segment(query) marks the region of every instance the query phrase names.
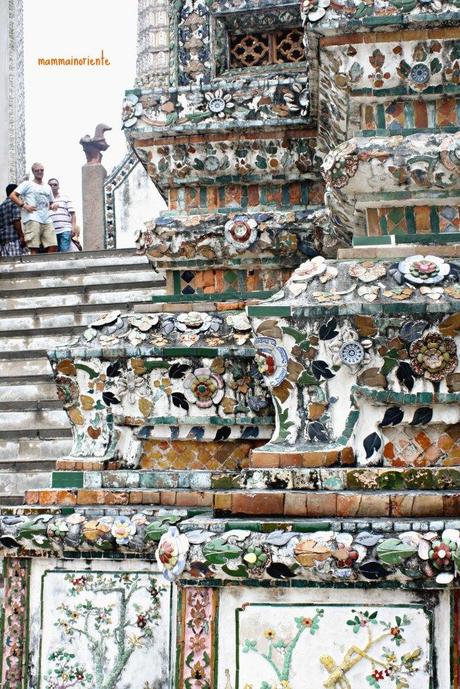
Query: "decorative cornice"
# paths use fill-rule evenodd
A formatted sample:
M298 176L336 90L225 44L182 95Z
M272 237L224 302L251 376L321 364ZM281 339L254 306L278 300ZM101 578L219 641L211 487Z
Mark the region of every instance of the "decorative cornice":
M4 515L0 517L0 544L5 554L23 557L50 557L101 556L109 558L135 557L156 559L167 580L256 581L289 580L329 584L369 582L384 582L405 587L418 586L426 587L457 586L460 572L460 521L443 522L378 521L372 523L355 520L336 522L313 520L281 521L271 522L213 519L206 515L191 517L185 511L161 510L112 515L77 512L68 515L44 513L36 515Z

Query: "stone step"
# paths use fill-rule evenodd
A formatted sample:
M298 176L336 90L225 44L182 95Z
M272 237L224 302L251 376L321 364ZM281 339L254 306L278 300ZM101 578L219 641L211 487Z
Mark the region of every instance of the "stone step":
M58 398L46 352L74 341L89 324L108 311L119 310L124 314L132 312L135 305L150 304L152 295L161 295L165 290L164 276L155 272L146 257L136 255L133 249L31 256L12 259L0 259L0 418L0 504L22 504L24 490L45 489L50 485L51 472L59 458L69 457L72 447L72 435L68 418Z
M36 428L25 425L21 428L15 429L0 429L0 440L12 440L16 439L25 440L32 440L36 439L51 440L59 438L72 438L72 433L70 427L54 427L51 425L47 427Z
M48 307L5 310L1 311L0 332L0 337L8 331L18 329L32 329L52 327L60 327L76 325L89 325L103 314L113 310L118 310L123 314L134 313L136 303L126 303L83 304L66 306L60 305Z
M113 284L99 285L93 288L87 287L72 287L68 291L63 288L49 288L46 294L35 294L31 292L26 295L20 292L21 296L7 296L0 299L0 312L22 309L30 309L33 302L35 309L46 307L73 306L77 307L88 304L103 304L115 308L118 303L132 303L139 302L151 303L151 296L164 294L163 281L138 283L134 287L126 283L121 283L115 286Z
M35 437L28 435L43 430L70 430L70 426L68 418L63 409L35 409L28 411L20 411L14 410L1 412L2 423L0 430L0 438L2 433L13 431L20 437Z
M22 384L28 382L32 383L48 381L52 380L52 369L44 351L36 352L29 351L24 353L17 353L10 356L4 356L0 351L0 374L2 382L10 384Z
M21 383L11 383L10 379L6 378L0 378L0 405L7 404L20 404L25 405L29 404L33 401L43 401L54 402L58 401L55 383L51 380L48 382L38 382L34 383L24 382L24 379L21 379Z
M69 328L44 329L44 331L39 330L35 333L33 330L19 334L17 330L7 336L0 337L0 352L3 354L23 352L30 355L30 352L37 351L45 352L63 346L76 342L79 334L85 330L85 326L76 326Z
M23 398L19 400L0 400L0 412L8 412L21 411L19 412L62 409L62 402L57 397L54 399L44 399L40 397L37 399L30 399L28 400Z
M25 270L29 269L36 270L42 267L44 270L48 264L59 264L63 265L74 264L106 265L119 264L123 265L131 261L148 263L146 256L137 254L133 248L127 248L125 249L119 249L65 253L26 255L19 258L6 258L0 257L0 263L1 271L18 269Z
M9 471L4 471L0 464L0 494L2 504L5 504L5 495L9 500L13 499L15 503L19 497L22 501L25 490L39 489L46 490L49 485L49 471L45 470L37 470L31 469L26 472L20 465Z
M6 318L29 318L40 319L69 314L81 314L79 313L96 314L92 317L96 319L98 314L112 311L116 308L125 313L134 312L136 304L144 305L144 302L139 302L130 300L125 302L120 302L115 305L112 302L91 304L84 302L77 305L73 304L59 304L55 306L43 306L39 308L35 307L35 302L22 309L2 309L1 313L2 315L1 324L3 324ZM36 327L36 322L32 327ZM147 303L150 303L150 298Z
M108 258L103 259L88 257L84 259L66 261L53 259L46 262L46 265L39 265L35 262L0 262L1 273L0 278L0 285L2 280L10 281L19 278L24 278L66 275L77 273L81 274L114 272L135 271L155 271L152 265L145 256L133 255L127 255L126 257Z
M158 278L154 272L151 276L143 272L141 273L123 273L121 280L119 275L110 276L104 273L97 276L99 280L92 281L84 276L70 276L57 284L46 284L47 278L37 278L29 280L17 280L6 285L0 285L0 298L14 297L25 292L30 296L41 296L61 294L63 289L66 293L83 294L92 291L104 291L113 290L114 286L127 288L131 285L146 288L160 288L164 286L164 280Z
M51 468L54 468L54 461L59 457L68 455L72 448L72 440L70 436L67 437L57 437L50 439L41 439L36 437L32 439L22 438L0 439L0 466L2 467L9 463L21 462L36 463L41 462L52 463Z
M121 274L117 272L77 273L36 277L22 276L15 276L8 280L0 281L0 297L10 296L20 292L26 292L36 295L59 292L63 289L73 291L79 288L99 288L106 289L120 283L131 284L135 285L139 283L161 287L164 283L153 270L148 268L145 270L125 271Z

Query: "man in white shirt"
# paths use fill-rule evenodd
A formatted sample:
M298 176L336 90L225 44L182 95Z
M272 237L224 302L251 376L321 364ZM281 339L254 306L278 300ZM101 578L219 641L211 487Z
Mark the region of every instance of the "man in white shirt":
M67 252L71 251L71 243L72 237L76 235L76 215L74 206L71 200L66 196L59 193L59 181L55 178L50 178L48 184L52 190L54 201L58 204L58 208L50 213L51 218L56 232L58 248L58 252Z
M44 168L40 162L32 164L33 181L28 180L21 182L15 190L11 193L9 198L22 209L23 234L28 247L32 254L37 254L41 244L47 253L57 252L57 236L50 215L50 209L56 211L57 207L50 186L43 182Z

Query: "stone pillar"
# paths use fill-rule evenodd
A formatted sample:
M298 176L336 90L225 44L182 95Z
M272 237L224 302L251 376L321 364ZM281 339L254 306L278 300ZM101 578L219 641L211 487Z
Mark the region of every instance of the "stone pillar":
M90 251L101 250L105 248L105 215L104 182L107 176L107 172L101 163L102 159L102 153L110 146L105 139L105 132L111 130L111 127L100 122L96 127L94 136L85 135L80 141L86 156L87 162L82 168L82 204L84 249Z
M85 251L90 251L101 250L105 248L105 221L104 198L103 186L107 173L103 165L99 163L94 164L86 163L82 168L82 206L84 247Z
M0 0L0 50L0 196L3 196L6 184L17 181L21 181L25 174L25 149L24 96L23 43L23 13L22 0Z

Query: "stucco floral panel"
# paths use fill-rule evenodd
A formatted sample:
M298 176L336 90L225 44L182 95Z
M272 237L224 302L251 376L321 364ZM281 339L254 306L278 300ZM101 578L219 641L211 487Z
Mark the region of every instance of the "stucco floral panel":
M406 685L410 689L416 689L420 684L429 682L430 672L429 618L423 609L403 606L388 607L346 606L315 606L253 605L249 603L237 612L239 676L242 686L252 685L264 689L278 685L299 689L304 686L305 674L307 670L311 685L336 688L345 678L351 687L366 689L370 686L379 687L381 681L386 680L387 686L394 688Z
M315 170L314 157L315 138L299 138L294 136L281 139L242 139L237 142L212 142L188 144L168 144L160 145L159 140L154 144L145 144L142 140L134 142L135 149L151 178L163 183L168 179L168 186L181 186L194 183L214 184L229 177L240 178L248 183L258 181L271 181L275 175L277 180L296 180L311 177Z
M458 134L416 134L405 137L400 136L353 139L338 147L325 158L324 169L329 185L333 188L344 188L347 194L357 194L401 191L403 185L405 191L427 190L431 188L441 190L458 189L460 185L459 171L460 167L458 152L460 145L460 138ZM337 165L346 166L347 161L352 158L356 161L356 165L348 166L345 173L347 178L344 183L330 172Z
M125 121L125 131L130 141L144 137L147 132L164 129L181 131L206 129L210 124L219 123L219 129L237 129L250 126L259 127L265 123L271 123L302 125L308 123L308 79L304 75L306 67L302 66L292 74L266 80L263 91L260 80L244 74L237 81L217 80L215 86L203 85L199 88L181 88L170 91L147 91L141 94L133 111L138 113ZM125 99L133 99L133 92L128 91ZM297 103L301 107L293 108L293 103ZM303 94L299 101L299 93ZM135 115L136 123L132 122ZM130 126L126 128L126 121Z
M31 635L34 662L32 666L42 689L92 689L95 685L100 689L122 689L136 685L147 688L168 686L170 615L170 590L164 579L149 571L134 571L122 566L117 572L103 564L102 568L56 570L46 568L41 577L41 585L35 593L32 602L33 613ZM41 596L42 610L38 612L37 593ZM157 662L150 662L153 653ZM39 573L32 574L35 582ZM34 647L37 637L41 641ZM35 570L41 569L39 562Z
M173 440L233 440L239 438L269 438L271 430L273 411L270 398L253 357L254 353L250 345L250 323L241 312L208 313L191 311L177 314L138 314L122 318L117 310L100 317L82 336L78 344L71 350L57 351L52 354L58 392L71 423L74 441L70 456L99 460L117 459L125 466L137 466L143 440L152 437Z
M448 19L452 14L459 11L459 5L458 0L447 2L440 0L433 0L426 2L419 0L389 0L365 2L361 0L355 0L345 5L338 5L327 0L305 0L301 5L302 17L306 28L310 29L314 28L319 31L329 31L348 26L350 30L356 29L357 22L365 24L366 20L370 18L381 19L385 25L392 24L399 26L399 18L403 13L408 23L416 22L419 26L421 21L429 24L443 15Z
M270 259L277 265L295 265L314 251L325 250L325 244L329 249L338 239L326 236L324 232L327 222L327 213L322 210L294 210L282 213L274 211L252 213L210 213L203 215L192 215L175 219L166 216L147 223L144 230L139 233L137 240L138 250L146 254L154 264L174 268L176 260L187 258L189 267L193 265L192 260L212 262L213 267L226 264L233 259L249 258L254 263L264 259Z
M290 309L291 317L274 318L268 307L265 320L259 307L253 323L257 363L272 396L276 412L276 429L270 444L264 448L279 451L280 445L293 452L319 449L350 453L358 464L389 464L395 466L446 466L454 461L457 448L454 438L460 419L458 412L458 354L460 324L455 298L458 269L454 262L446 264L451 267L436 286L409 284L396 264L379 261L329 262L317 257L295 271L285 288L270 300L278 308ZM428 302L442 303L447 315L422 314L420 306ZM348 316L319 315L323 305L335 310L349 311ZM409 438L407 429L423 426L423 434ZM401 304L401 316L391 316L397 303ZM360 313L355 312L356 299L361 301ZM375 315L375 304L383 311L381 316ZM399 450L405 442L406 451Z
M453 83L453 70L459 61L458 46L454 40L434 40L389 42L369 44L358 43L354 45L329 47L324 50L324 59L332 67L334 87L358 95L371 94L378 95L379 89L389 89L402 88L404 92L415 95L423 92L430 87L441 88Z

